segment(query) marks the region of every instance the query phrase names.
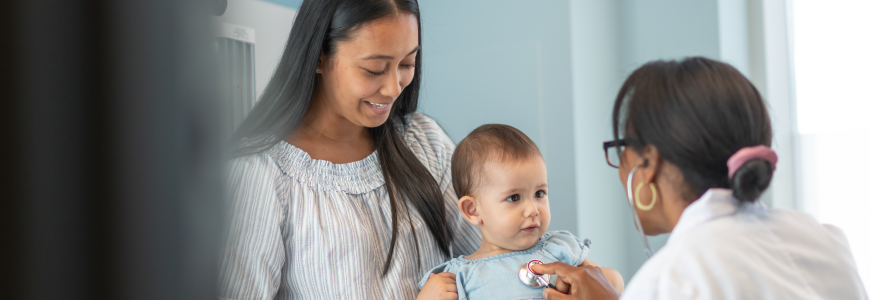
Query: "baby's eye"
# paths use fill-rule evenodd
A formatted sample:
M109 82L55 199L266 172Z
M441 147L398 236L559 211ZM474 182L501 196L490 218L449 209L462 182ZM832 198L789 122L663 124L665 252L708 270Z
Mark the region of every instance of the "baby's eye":
M542 198L546 195L546 191L542 190L538 190L535 194L535 197L538 198Z
M515 202L520 200L520 196L518 194L515 194L510 196L505 200L512 202Z

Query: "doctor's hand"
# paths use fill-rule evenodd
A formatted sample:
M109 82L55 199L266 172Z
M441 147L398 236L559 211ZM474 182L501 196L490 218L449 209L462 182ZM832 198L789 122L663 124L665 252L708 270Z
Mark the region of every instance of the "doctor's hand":
M619 298L619 294L610 283L601 268L598 265L585 260L580 266L576 267L560 262L532 266L534 272L540 274L554 274L558 276L555 284L556 289L545 289L543 293L544 298L548 300L579 299L593 299L597 300L602 299L606 300Z
M430 274L430 276L422 288L416 299L419 300L429 299L446 300L454 300L458 299L456 280L456 275L449 272L442 272L437 274Z

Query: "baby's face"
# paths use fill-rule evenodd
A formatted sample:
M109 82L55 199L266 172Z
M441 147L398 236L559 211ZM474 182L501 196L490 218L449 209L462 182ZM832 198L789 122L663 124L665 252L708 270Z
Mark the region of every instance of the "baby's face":
M535 156L519 161L500 163L489 163L485 166L482 181L482 185L478 192L477 204L481 221L480 227L484 240L507 250L519 251L528 249L534 246L548 227L550 219L548 196L547 173L546 166L542 158Z

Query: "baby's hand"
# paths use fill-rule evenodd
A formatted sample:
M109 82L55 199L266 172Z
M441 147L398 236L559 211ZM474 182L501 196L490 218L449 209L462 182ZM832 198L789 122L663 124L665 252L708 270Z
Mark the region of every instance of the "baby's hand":
M429 299L450 300L454 300L458 299L456 280L456 275L449 272L444 272L437 274L429 274L431 275L416 298L419 300Z

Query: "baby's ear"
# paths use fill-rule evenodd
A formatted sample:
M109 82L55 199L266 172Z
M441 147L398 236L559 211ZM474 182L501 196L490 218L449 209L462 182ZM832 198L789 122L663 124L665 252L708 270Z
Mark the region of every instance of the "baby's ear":
M462 214L465 219L475 225L480 219L479 212L477 207L477 203L475 197L466 195L460 198L458 202L459 208Z

